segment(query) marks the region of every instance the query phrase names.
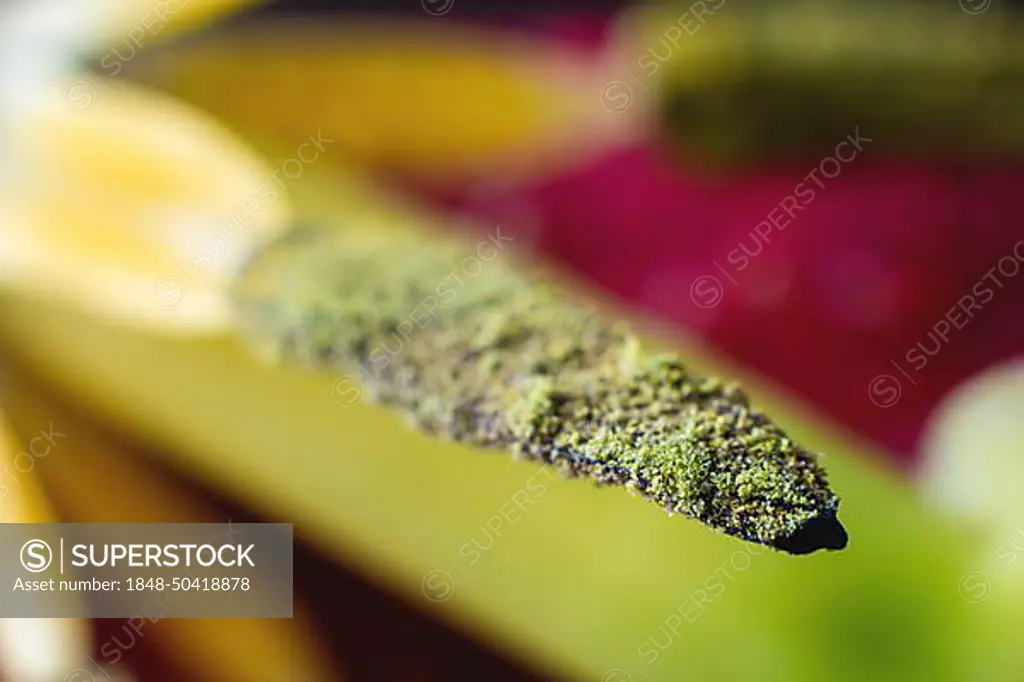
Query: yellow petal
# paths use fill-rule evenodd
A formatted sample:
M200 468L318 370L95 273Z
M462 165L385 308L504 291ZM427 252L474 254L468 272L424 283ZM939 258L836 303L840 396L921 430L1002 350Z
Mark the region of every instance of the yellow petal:
M0 619L0 667L9 679L27 682L49 682L53 680L63 680L66 674L87 660L89 641L88 624L83 619L64 618L50 619L42 618ZM3 483L0 487L0 523L54 523L58 521L45 497L34 472L41 462L22 445L0 415L0 467L4 473ZM40 602L65 602L68 609L82 609L83 605L69 602L79 602L75 593L59 592L33 592L31 597Z
M592 64L571 51L555 45L482 28L469 29L428 19L417 21L302 22L222 29L164 52L143 54L132 66L137 75L215 113L254 138L289 146L319 128L336 141L332 156L417 173L434 182L480 173L531 174L572 164L627 134L632 116L608 111L600 105L601 81Z
M0 189L0 279L71 300L109 315L190 330L224 325L223 284L254 241L289 223L291 204L281 183L274 182L271 169L256 153L209 117L173 99L140 88L97 84L88 101L89 109L76 113L56 94L30 118L23 119L15 154L18 178Z
M123 43L122 49L132 46L136 49L141 49L165 40L167 36L179 30L192 29L224 14L254 3L257 0L86 0L96 17L97 30L95 40L98 46Z
M68 186L131 203L193 204L227 212L249 196L270 171L237 136L197 109L160 93L110 80L90 82L96 98L80 111L63 100L63 93L54 93L49 106L35 111L35 118L24 132L19 151L27 173L49 172L55 175L28 179L51 188ZM87 74L70 78L67 87L80 83L76 78L95 80Z
M141 460L142 456L115 442L89 422L49 397L46 393L15 377L13 405L25 425L45 424L51 419L70 435L58 459L49 460L39 469L47 487L74 522L109 523L226 522L200 498ZM152 635L189 674L187 679L232 680L236 682L264 682L268 680L302 680L306 682L334 682L338 679L308 620L308 612L297 596L293 619L163 619L143 622L141 636ZM120 647L107 647L108 662L117 663Z

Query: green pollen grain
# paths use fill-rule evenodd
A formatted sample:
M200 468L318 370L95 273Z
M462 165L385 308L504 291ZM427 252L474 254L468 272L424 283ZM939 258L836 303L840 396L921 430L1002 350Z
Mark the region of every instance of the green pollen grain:
M249 341L292 361L360 376L373 401L401 410L417 429L485 448L500 449L554 466L566 474L628 489L672 513L691 517L715 529L757 543L773 545L799 531L809 519L835 516L838 503L814 454L799 447L749 401L737 385L690 373L676 356L647 353L627 327L570 304L550 288L515 269L508 238L491 239L498 249L496 258L470 270L462 265L474 252L473 244L400 232L367 233L308 227L294 230L259 250L238 278L232 292L241 328Z

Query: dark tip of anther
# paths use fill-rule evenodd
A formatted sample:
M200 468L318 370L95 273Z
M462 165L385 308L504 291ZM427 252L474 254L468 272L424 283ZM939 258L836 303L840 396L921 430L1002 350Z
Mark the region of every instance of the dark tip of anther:
M848 535L846 530L834 514L825 514L810 519L792 534L776 540L775 547L780 550L795 555L802 555L811 553L820 549L839 550L844 549L848 543Z

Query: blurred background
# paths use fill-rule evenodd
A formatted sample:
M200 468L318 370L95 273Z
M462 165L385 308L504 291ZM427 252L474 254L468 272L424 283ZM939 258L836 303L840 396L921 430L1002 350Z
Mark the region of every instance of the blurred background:
M118 680L601 680L1024 680L1019 641L1024 619L1024 364L1024 4L1005 0L581 2L570 4L465 0L249 2L245 0L6 0L0 6L0 426L2 521L282 521L296 524L296 616L289 620L90 620L5 620L0 628L0 670L12 682ZM510 236L514 260L550 265L557 278L705 371L738 378L796 439L823 453L852 541L844 552L797 558L764 553L611 491L550 477L528 464L429 439L368 404L335 376L266 364L237 338L224 293L235 271L261 241L305 219L339 222L358 231L398 223L414 231ZM508 502L526 489L537 503L512 516ZM32 449L35 435L57 431L46 454Z

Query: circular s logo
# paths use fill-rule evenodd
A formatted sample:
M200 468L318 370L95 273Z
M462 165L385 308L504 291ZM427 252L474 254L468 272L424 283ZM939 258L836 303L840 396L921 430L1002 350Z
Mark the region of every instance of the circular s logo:
M965 573L961 578L958 587L960 596L969 603L979 603L983 601L988 597L992 587L991 582L987 574L981 571L976 570Z
M186 293L184 285L174 277L162 277L154 283L153 290L153 297L156 303L165 310L172 310L179 307L184 300Z
M34 539L26 542L21 549L20 556L20 560L23 567L28 571L32 573L39 573L46 570L51 564L53 557L51 548L44 540Z
M454 580L450 573L439 569L434 569L426 574L423 579L421 585L424 596L429 600L436 603L447 601L452 595L454 591Z
M992 5L992 0L960 0L960 6L966 13L974 15L980 14L986 11Z
M454 4L454 0L421 0L421 5L426 12L433 16L442 16L448 13L452 8Z
M876 377L871 381L868 387L868 392L869 398L874 405L881 408L888 408L896 404L899 400L901 396L901 386L899 381L892 375L884 374Z
M332 395L334 400L339 406L346 407L351 407L362 403L364 396L364 392L362 382L350 375L344 375L337 378L334 382L332 388Z
M624 82L620 80L612 80L605 84L600 93L600 100L601 104L606 111L613 113L621 113L631 106L634 98L632 89Z
M84 81L79 80L71 83L65 88L63 95L64 104L67 110L74 114L81 114L86 112L92 108L96 99L96 92L92 85Z
M690 288L690 297L694 304L703 309L709 309L718 305L724 297L724 288L721 283L716 277L709 275L705 275L695 279Z

